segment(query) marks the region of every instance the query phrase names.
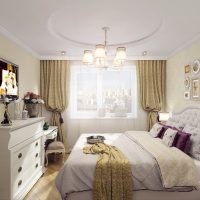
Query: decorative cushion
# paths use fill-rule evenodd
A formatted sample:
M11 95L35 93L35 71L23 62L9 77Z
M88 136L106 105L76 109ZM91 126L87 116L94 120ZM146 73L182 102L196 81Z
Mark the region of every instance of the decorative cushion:
M168 129L168 127L163 125L162 128L158 134L157 137L162 139L166 130Z
M47 150L56 150L65 149L64 144L62 142L58 141L54 141L52 142L48 145Z
M150 131L150 135L153 137L157 137L159 134L162 128L162 125L158 123L156 123L156 125L155 123Z
M174 140L177 133L177 130L174 130L170 128L168 128L165 132L163 138L162 139L164 144L170 147L173 145Z
M177 148L186 153L188 152L189 144L188 140L190 140L190 137L191 135L187 133L180 131L178 131L177 135L177 139L174 145L173 146L177 147ZM186 145L187 143L187 147L186 149Z
M190 138L191 144L190 150L189 153L191 156L199 160L200 160L200 129L198 128L193 127L186 125L183 130L183 131L191 134Z

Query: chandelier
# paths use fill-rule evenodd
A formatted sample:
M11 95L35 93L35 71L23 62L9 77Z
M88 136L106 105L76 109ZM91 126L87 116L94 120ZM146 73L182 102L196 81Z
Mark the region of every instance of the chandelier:
M97 44L95 50L94 55L92 51L93 50L84 50L83 61L82 59L83 64L88 65L94 65L97 67L107 68L108 66L108 60L110 60L107 55L108 51L108 48L107 43L108 45L107 38L107 32L110 30L109 27L103 27L102 30L104 31L105 35L105 37L104 44ZM113 62L113 66L116 67L121 67L125 64L126 60L126 48L124 47L118 47L116 50L116 54L114 59Z

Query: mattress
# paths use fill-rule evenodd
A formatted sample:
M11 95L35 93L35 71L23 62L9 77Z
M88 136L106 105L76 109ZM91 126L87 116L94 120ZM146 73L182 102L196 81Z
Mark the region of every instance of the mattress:
M200 161L195 159L194 160L196 167L197 165L198 177L200 183Z

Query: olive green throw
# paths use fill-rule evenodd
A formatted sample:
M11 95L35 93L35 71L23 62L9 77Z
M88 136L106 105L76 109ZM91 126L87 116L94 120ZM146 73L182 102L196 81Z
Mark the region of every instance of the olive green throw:
M93 200L131 200L132 198L132 175L131 166L128 159L127 159L121 151L114 146L109 145L102 143L98 143L87 147L84 147L83 152L86 154L98 154L99 156L96 166L93 193Z

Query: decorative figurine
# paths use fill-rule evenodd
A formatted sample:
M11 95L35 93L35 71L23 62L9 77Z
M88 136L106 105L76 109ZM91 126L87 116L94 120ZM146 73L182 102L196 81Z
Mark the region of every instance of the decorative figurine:
M1 125L5 126L9 126L12 125L12 122L9 115L8 111L8 107L9 103L10 103L8 98L4 98L3 103L5 106L4 119L1 123Z

